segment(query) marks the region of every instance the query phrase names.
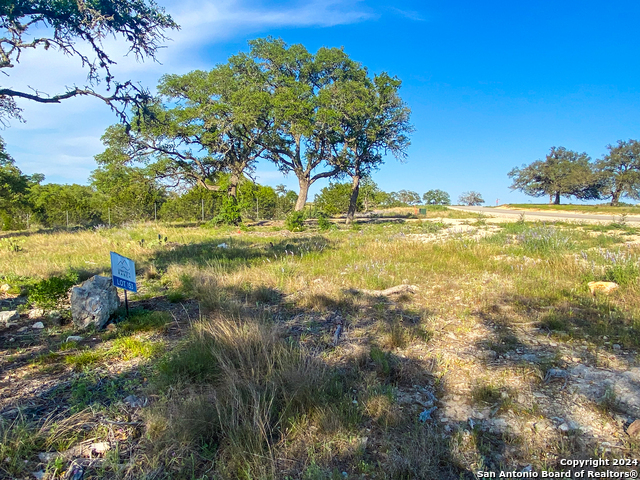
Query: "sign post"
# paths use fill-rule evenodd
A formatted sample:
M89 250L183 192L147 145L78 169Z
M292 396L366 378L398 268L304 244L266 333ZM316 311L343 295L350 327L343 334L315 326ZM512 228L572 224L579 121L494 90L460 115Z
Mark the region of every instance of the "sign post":
M128 300L127 295L127 291L131 291L137 294L137 288L135 270L135 264L133 260L122 256L114 252L110 252L112 275L112 283L117 288L122 288L124 291L126 315L129 316Z

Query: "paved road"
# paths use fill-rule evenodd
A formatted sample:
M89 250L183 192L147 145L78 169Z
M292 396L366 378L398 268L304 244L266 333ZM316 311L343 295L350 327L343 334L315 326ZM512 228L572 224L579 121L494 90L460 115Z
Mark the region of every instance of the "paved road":
M494 216L510 218L519 216L524 213L525 219L581 221L605 223L620 221L621 215L611 215L575 213L555 212L524 210L500 209L489 207L457 206L452 206L449 208L466 211L481 213L488 216ZM640 216L627 216L624 220L628 223L640 223Z

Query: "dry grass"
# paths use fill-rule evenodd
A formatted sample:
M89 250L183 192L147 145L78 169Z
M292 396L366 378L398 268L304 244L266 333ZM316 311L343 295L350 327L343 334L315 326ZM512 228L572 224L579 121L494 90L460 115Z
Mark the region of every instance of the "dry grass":
M166 313L145 314L121 325L104 349L57 351L56 357L41 356L38 365L69 363L85 376L109 359L146 361L153 369L152 385L142 391L154 400L140 412L144 432L126 441L127 453L101 470L102 478L140 478L155 471L156 478L286 479L355 478L470 478L477 469L558 468L557 459L591 455L605 437L614 447L638 449L621 441L623 424L614 418L622 404L611 392L593 399L581 391L570 397L560 379L547 374L582 362L623 371L637 365L634 353L639 346L638 246L622 246L623 237L576 227L517 222L503 225L498 233L477 240L464 233L439 243L415 241L410 233L438 233L431 223L413 222L401 224L366 224L358 230L306 231L301 233L161 227L169 244L152 244L158 232L151 226L111 231L39 234L25 237L24 252L0 252L0 269L14 285L76 269L106 272L110 249L135 259L140 271L141 293L132 300L152 302L170 295L177 305L197 301L199 316L188 315L179 328L186 334L169 342L153 335L170 335L173 319ZM577 418L600 429L598 440L588 432L579 439L560 433L553 418ZM625 281L611 297L589 295L586 283L616 275ZM364 296L356 290L379 290L405 283L419 286L418 293L387 297ZM37 442L11 456L27 458L42 447ZM333 345L336 325L344 327L338 345ZM430 419L420 417L432 405L438 406ZM489 228L480 221L474 228Z

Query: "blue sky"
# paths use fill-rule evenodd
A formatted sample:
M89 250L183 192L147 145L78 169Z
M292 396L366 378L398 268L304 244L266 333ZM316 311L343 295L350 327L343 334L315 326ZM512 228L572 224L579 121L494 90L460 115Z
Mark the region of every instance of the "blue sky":
M385 191L408 189L421 193L434 187L448 191L454 201L462 191L477 190L489 204L540 201L509 190L508 170L544 157L551 146L563 146L598 158L606 152L606 145L621 139L640 139L640 49L635 21L640 15L638 2L508 2L498 1L400 2L323 0L282 2L201 0L181 2L160 2L182 27L157 57L161 63L139 63L128 57L118 57L117 79L133 78L152 88L163 73L185 73L191 70L211 68L246 47L249 39L269 35L283 38L288 44L303 43L311 52L322 46L340 47L374 72L386 71L404 81L401 95L411 109L415 130L406 164L390 158L373 178ZM42 172L50 183L85 183L95 164L92 157L103 150L99 138L115 118L108 108L95 99L71 99L59 105L38 105L22 101L26 123L14 122L0 133L20 168L27 173ZM17 88L28 86L53 94L66 85L83 84L85 74L77 61L46 51L24 53L21 63L0 84ZM262 162L258 169L259 182L274 186L280 183L297 190L295 176L284 178L270 163ZM108 39L107 46L115 52L123 52L122 44ZM318 182L311 191L311 197L327 184Z

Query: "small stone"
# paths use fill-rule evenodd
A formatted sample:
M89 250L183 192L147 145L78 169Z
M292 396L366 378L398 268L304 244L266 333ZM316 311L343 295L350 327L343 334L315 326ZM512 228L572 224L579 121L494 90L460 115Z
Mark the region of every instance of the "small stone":
M83 340L83 337L81 336L69 336L68 338L67 336L66 342L79 342Z
M24 332L28 330L28 327L24 326L26 327L22 327L16 331L19 332L17 333L21 333Z
M612 348L617 351L621 350L621 345L617 344L613 344Z
M10 342L14 342L15 340L15 338L14 337L10 337L8 341Z
M632 437L636 438L640 437L640 419L636 419L635 421L630 424L626 431L629 436Z
M19 314L16 310L12 310L10 311L6 311L0 312L0 323L7 323L13 320L15 320L19 319L20 315Z
M63 321L63 314L61 311L57 310L53 310L46 315L46 318L51 321L58 325L62 325Z
M43 479L45 475L45 471L44 470L40 470L42 471L32 472L32 474L37 480L39 480Z
M134 395L130 395L124 399L124 402L134 408L142 407L146 405L147 403L147 399L142 399Z
M37 308L29 311L28 316L29 319L34 319L43 317L45 314L44 310L39 308Z
M45 327L43 323L44 322L37 322L33 324L32 328L35 329L44 329Z
M506 429L507 425L508 425L506 420L503 418L497 418L493 420L492 423L496 428L502 430Z
M8 284L2 284L4 285L0 286L0 291L5 292L5 293L9 291L11 288L12 287Z
M579 430L579 428L574 422L570 421L561 424L558 428L561 432L566 433L572 431Z
M106 330L110 331L111 332L115 331L117 328L117 326L113 323L111 323L106 326Z
M42 463L47 463L55 459L60 456L60 454L56 452L42 452L38 454L38 457Z

